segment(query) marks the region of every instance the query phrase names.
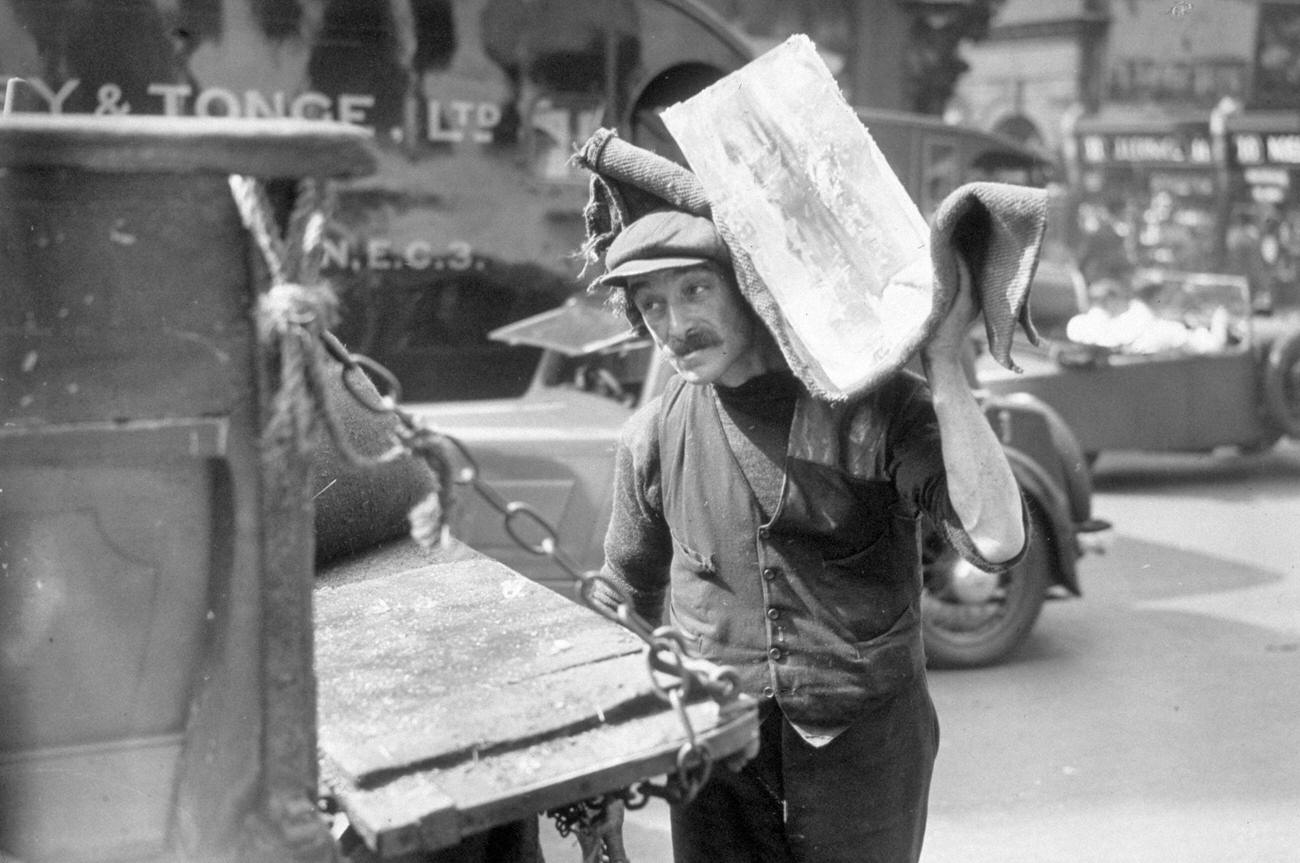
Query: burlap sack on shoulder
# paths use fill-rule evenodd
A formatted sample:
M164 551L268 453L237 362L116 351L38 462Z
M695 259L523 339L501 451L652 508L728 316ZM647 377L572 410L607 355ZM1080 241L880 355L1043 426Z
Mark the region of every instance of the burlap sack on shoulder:
M972 273L972 289L982 312L992 356L1005 367L1019 371L1010 355L1017 323L1035 345L1039 339L1029 315L1029 293L1046 225L1047 197L1043 189L1003 183L977 182L961 186L946 197L932 217L930 246L935 282L935 299L932 312L913 348L922 347L940 323L959 287L957 258L964 259ZM667 205L712 218L712 208L702 184L689 169L619 138L613 129L600 129L580 148L573 161L591 172L590 197L584 212L587 238L582 250L589 265L600 265L607 246L621 230L645 212ZM775 338L792 370L813 395L832 402L864 393L907 363L905 358L852 392L828 392L794 347L778 305L754 267L747 250L726 227L714 221L729 250L741 292Z

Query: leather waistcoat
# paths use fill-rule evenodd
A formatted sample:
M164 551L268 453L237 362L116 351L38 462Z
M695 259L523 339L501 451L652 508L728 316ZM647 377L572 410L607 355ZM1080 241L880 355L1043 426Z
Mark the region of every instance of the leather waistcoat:
M666 390L659 422L664 517L673 537L670 620L694 640L703 657L737 668L747 694L776 700L792 721L827 724L844 723L879 699L887 699L922 673L924 662L919 625L920 561L918 514L873 467L882 439L855 439L850 430L851 408L800 397L792 424L779 507L766 522L728 443L712 389L675 383Z

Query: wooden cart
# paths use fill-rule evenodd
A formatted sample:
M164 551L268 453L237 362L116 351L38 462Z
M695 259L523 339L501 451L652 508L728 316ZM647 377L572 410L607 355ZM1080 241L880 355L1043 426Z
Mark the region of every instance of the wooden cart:
M744 697L722 707L707 698L685 706L689 726L653 692L641 642L620 627L507 568L463 547L431 557L406 542L335 566L323 572L316 591L316 643L323 786L370 848L384 857L447 847L486 829L631 786L645 779L673 773L688 733L720 761L729 756L752 757L758 742L755 704Z
M430 563L403 541L315 579L309 449L267 429L279 414L289 362L262 310L273 271L232 198L232 173L294 190L300 178L341 178L368 172L376 159L364 131L320 122L15 115L0 118L0 585L0 855L24 861L334 861L340 854L319 790L335 798L374 854L449 847L480 830L667 771L685 738L673 709L646 698L644 662L620 627L467 553ZM756 733L752 703L723 714L704 703L687 708L697 739L716 743L715 756L744 755Z

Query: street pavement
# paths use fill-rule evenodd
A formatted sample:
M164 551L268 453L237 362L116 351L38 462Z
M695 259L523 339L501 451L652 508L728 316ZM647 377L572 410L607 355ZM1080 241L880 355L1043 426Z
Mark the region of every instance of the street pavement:
M1103 454L1097 465L1095 512L1115 523L1117 542L1107 555L1082 562L1083 598L1049 602L1029 639L1007 662L990 669L931 673L932 688L942 723L942 743L933 787L924 863L1297 863L1300 859L1300 522L1300 446L1286 442L1261 456ZM646 810L630 814L624 832L634 863L671 860L665 806L656 800ZM575 841L558 839L546 821L542 824L549 863L579 859Z

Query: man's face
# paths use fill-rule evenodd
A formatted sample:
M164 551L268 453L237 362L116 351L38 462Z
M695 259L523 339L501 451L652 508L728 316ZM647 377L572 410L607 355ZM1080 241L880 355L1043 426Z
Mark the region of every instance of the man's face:
M683 379L692 384L720 383L725 386L736 386L766 370L761 342L761 323L745 303L733 283L713 266L701 265L652 272L630 277L627 288L630 299L640 313L656 344Z

